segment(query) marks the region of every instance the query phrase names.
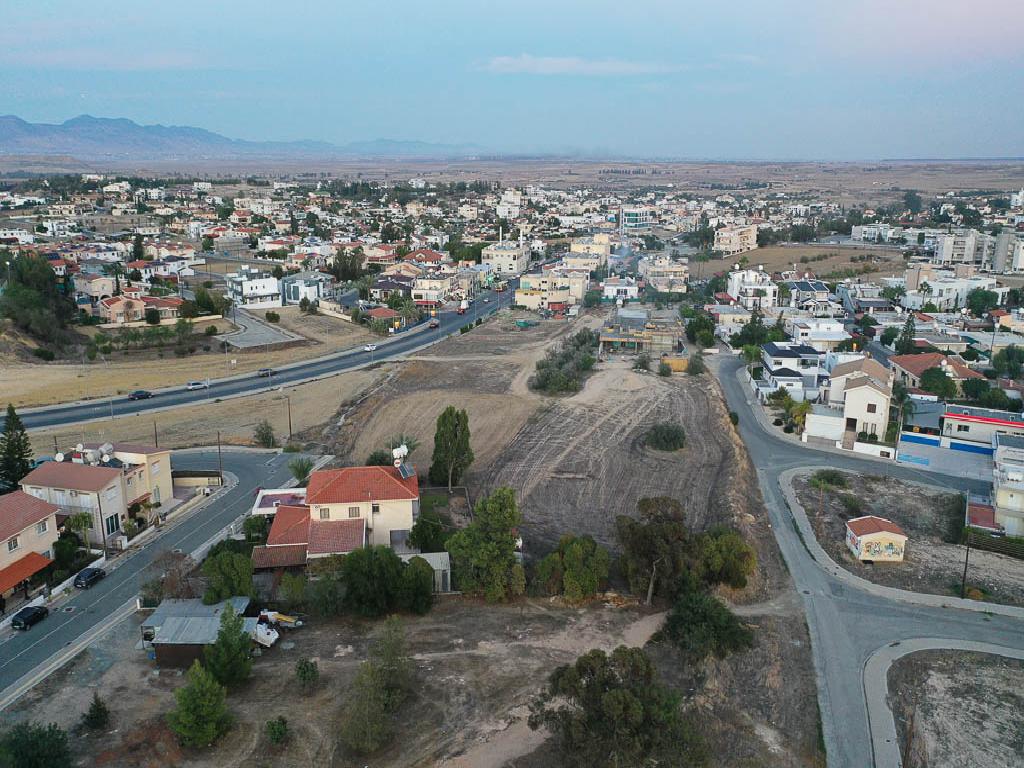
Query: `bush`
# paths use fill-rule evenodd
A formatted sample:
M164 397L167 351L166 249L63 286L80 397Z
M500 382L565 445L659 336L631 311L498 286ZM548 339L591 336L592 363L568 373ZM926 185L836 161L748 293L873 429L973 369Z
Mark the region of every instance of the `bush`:
M53 361L55 357L54 353L50 350L42 348L37 348L33 350L33 354L38 358L44 361Z
M644 371L649 371L651 362L650 357L647 353L640 353L635 360L633 366L633 370Z
M847 477L841 472L834 469L822 469L814 473L812 480L819 484L831 486L837 488L847 488Z
M274 745L278 745L282 744L288 739L289 733L287 721L283 716L278 716L277 718L266 721L265 730L269 741Z
M658 375L662 377L670 377L672 374L672 369L669 363L663 361L659 363L658 370Z
M749 649L753 644L753 632L741 623L723 602L706 592L698 590L687 590L680 595L665 621L663 633L691 661L702 661L710 655L722 658L733 652Z
M217 327L214 325L210 325L205 328L204 332L206 336L211 337L217 334Z
M704 373L707 369L704 361L703 354L698 348L689 358L687 369L687 373L691 375L698 375Z
M267 448L272 448L276 447L277 443L273 428L268 421L265 419L257 423L254 432L254 440L260 447Z
M379 449L372 452L365 462L365 466L392 466L392 456L391 451L384 449Z
M739 418L738 413L734 411L729 411L729 418L731 422L734 426L738 425Z
M777 417L773 421L773 425L777 427L783 426L784 423L782 418Z
M280 320L280 316L278 313L271 311L266 311L265 316L266 320L271 323L278 323Z
M789 434L793 433L794 431L794 426L791 424L787 423L783 428L784 433Z
M304 692L309 692L318 684L320 675L316 660L302 659L297 662L295 672L297 681Z
M851 517L860 516L863 512L863 504L859 498L851 494L844 493L838 497L846 513Z
M582 388L583 375L592 369L596 361L595 353L598 341L597 333L585 328L565 340L557 350L549 351L545 357L536 363L536 372L529 382L529 388L551 394L574 393Z
M403 569L399 586L398 605L403 610L422 615L429 611L433 603L434 570L423 557L413 557Z
M589 536L576 537L569 534L562 536L557 549L542 560L537 566L535 581L538 591L546 595L564 594L569 602L579 602L596 594L609 576L610 556L607 550L600 546Z
M82 718L82 727L91 731L97 731L106 729L110 723L111 717L109 709L97 692L94 692L90 706Z
M16 768L71 768L73 761L67 733L55 724L43 725L32 722L22 722L13 726L0 737L0 765Z
M645 436L645 444L652 449L665 451L677 451L685 446L685 431L681 425L663 422L654 425L647 432Z

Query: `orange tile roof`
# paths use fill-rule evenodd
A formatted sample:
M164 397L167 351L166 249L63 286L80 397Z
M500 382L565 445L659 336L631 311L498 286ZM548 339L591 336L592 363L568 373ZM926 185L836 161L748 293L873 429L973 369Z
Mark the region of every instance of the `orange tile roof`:
M858 537L875 533L886 532L905 537L907 536L900 527L891 521L880 517L870 515L852 519L847 521L847 527Z
M303 566L307 563L307 548L305 544L297 544L295 545L267 546L255 546L252 551L252 563L254 569L264 569Z
M309 508L305 506L298 506L282 505L277 507L272 525L268 535L267 542L268 546L303 544L307 544L309 540L309 529L310 515Z
M0 570L0 594L5 593L19 584L45 568L54 561L36 552L30 552L8 567Z
M307 504L325 504L374 501L405 500L419 499L418 480L415 474L407 479L402 479L397 469L393 467L350 467L338 469L314 471L311 475L307 488Z
M947 372L953 379L984 378L983 375L971 369L954 357L948 357L938 352L930 353L890 356L889 361L891 365L896 366L919 378L927 370L940 367L943 361L947 361Z
M95 492L103 489L114 479L122 473L120 469L109 467L101 467L71 462L59 462L52 461L44 463L24 477L20 482L22 486L37 486Z
M0 497L0 541L4 541L18 534L27 528L45 519L59 510L57 506L18 490Z
M365 545L365 520L361 518L354 518L332 521L311 520L309 526L309 537L308 556L345 554L361 548Z

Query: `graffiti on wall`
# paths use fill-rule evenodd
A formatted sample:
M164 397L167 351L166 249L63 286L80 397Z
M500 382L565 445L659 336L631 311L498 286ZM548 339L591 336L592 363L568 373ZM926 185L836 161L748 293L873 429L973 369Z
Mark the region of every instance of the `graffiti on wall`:
M864 542L864 555L868 557L876 559L889 558L902 558L903 554L903 547L894 541L880 542L874 541Z

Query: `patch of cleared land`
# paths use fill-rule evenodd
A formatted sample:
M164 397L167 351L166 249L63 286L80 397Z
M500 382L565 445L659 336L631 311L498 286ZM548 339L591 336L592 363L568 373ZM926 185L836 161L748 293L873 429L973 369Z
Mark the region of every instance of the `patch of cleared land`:
M875 583L918 592L959 596L966 546L947 542L963 525L961 497L944 489L883 477L845 474L849 487L825 492L823 497L807 483L812 473L802 473L794 477L794 486L822 547L840 565L855 574ZM847 519L872 514L895 521L909 537L903 562L867 565L856 560L845 544L845 524ZM1001 603L1024 604L1024 561L987 551L971 549L967 586L981 590L986 599Z
M773 245L740 254L700 263L696 262L691 263L691 271L694 276L709 277L717 273L730 271L741 258L746 257L751 268L764 264L765 271L778 272L795 269L800 273L809 272L821 276L843 270L869 268L864 277L875 276L902 275L906 264L899 249L873 248L869 245L855 244L848 246L839 246L820 244L800 244L796 245ZM820 260L810 260L823 255L828 258ZM807 263L801 262L801 258L808 258Z
M225 354L218 349L217 341L198 336L195 353L178 358L169 344L161 353L155 349L113 353L107 363L99 358L94 361L40 363L25 361L12 354L0 357L0 388L5 402L11 402L17 407L52 404L78 400L124 395L135 389L154 389L183 384L189 381L223 377L252 372L263 367L275 367L361 345L373 336L368 331L345 321L320 315L300 317L297 308L284 308L280 310L283 327L306 337L307 341L269 349L230 350ZM212 323L221 330L230 326L224 321L211 323L199 320L196 327L201 330Z
M890 669L888 679L890 701L893 707L903 754L909 755L904 768L938 768L944 766L984 766L988 768L1018 768L1024 764L1024 662L987 654L948 650L916 652L897 660Z

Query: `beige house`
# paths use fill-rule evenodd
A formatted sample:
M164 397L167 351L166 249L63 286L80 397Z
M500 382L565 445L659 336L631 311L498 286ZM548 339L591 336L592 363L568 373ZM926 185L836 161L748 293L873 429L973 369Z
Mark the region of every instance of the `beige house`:
M529 265L530 257L529 248L523 243L519 241L502 241L504 242L492 243L484 248L481 255L482 263L490 266L494 274L499 277L519 275L526 271Z
M906 544L908 538L901 528L891 521L877 516L870 515L849 520L846 524L846 544L856 558L861 561L882 562L902 562Z
M413 472L389 466L381 467L352 467L312 472L307 488L306 499L312 521L364 520L368 544L403 548L409 532L419 513L418 479Z
M845 388L848 381L863 376L868 376L882 383L891 383L892 373L880 363L869 357L865 357L836 365L831 372L827 390L822 399L832 407L841 407L845 397Z
M888 425L891 391L889 387L866 375L851 378L846 384L843 411L845 431L865 434L883 439Z
M25 493L57 506L67 515L85 512L90 515L91 521L88 538L91 543L101 545L120 531L122 522L127 519L127 506L123 473L119 468L76 463L68 461L54 462L43 463L21 480L21 487Z
M167 502L173 498L173 488L171 458L171 451L143 444L125 443L114 443L106 445L92 444L83 446L87 450L102 451L103 447L110 449L107 455L124 465L125 493L129 507L135 503L147 503L159 505Z
M73 282L76 293L80 296L87 297L94 303L102 299L113 295L116 289L116 278L104 275L88 273L79 273L74 276Z
M0 596L6 597L30 578L50 565L53 555L53 546L58 537L57 515L60 509L55 505L20 491L15 491L0 497L0 555Z
M736 254L752 250L757 248L757 225L747 225L745 226L727 226L715 231L715 235L713 249L728 255Z

